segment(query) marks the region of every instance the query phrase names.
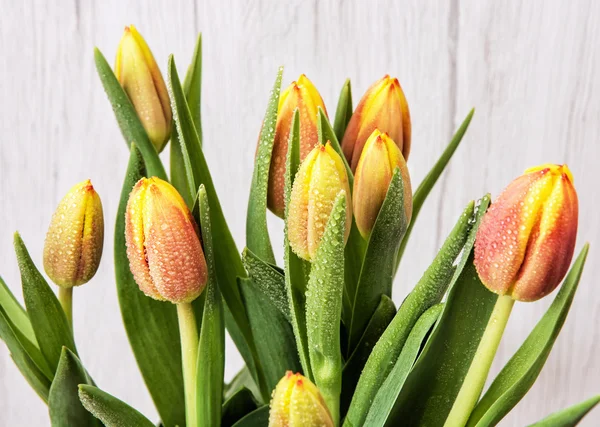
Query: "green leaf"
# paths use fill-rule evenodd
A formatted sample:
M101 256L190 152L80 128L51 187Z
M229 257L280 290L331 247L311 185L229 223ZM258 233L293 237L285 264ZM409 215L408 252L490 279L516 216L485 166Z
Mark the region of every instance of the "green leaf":
M340 343L340 328L342 299L344 286L344 247L346 196L341 190L335 201L323 235L312 264L306 295L306 323L310 363L315 382L328 406L335 424L339 423L339 406L342 378L342 361Z
M581 419L600 402L600 395L599 395L560 411L552 414L537 423L531 425L531 427L573 427L577 425Z
M268 298L272 305L278 309L288 322L291 322L290 307L285 285L285 278L283 273L276 267L268 264L262 260L246 247L242 255L243 262L254 284L262 294Z
M64 312L58 300L44 278L35 266L19 234L15 232L14 245L21 276L25 305L41 351L52 372L56 371L63 345L76 351L72 333Z
M213 250L213 241L208 199L204 186L200 186L198 197L200 209L200 220L204 250L208 271L208 282L205 290L206 298L203 313L202 324L200 332L197 365L197 380L196 378L198 421L200 426L218 426L221 422L221 402L219 398L223 393L223 386L225 347L225 337L223 309L215 267L215 258Z
M135 183L146 174L144 163L136 145L132 144L131 153L123 186L116 219L114 242L114 256L117 291L122 316L127 335L139 368L163 423L168 426L185 425L185 414L180 342L176 307L171 303L157 301L144 295L139 289L130 271L126 252L125 235L125 212L130 192Z
M302 369L305 376L314 381L310 364L306 327L305 306L305 295L307 283L307 274L310 269L310 264L300 258L294 253L289 244L287 229L287 221L285 221L284 246L285 282L289 305L290 316ZM289 202L293 182L300 164L300 152L299 148L300 136L299 110L295 109L291 124L288 145L285 180L285 214L287 219Z
M406 233L405 237L402 242L396 260L396 270L397 270L417 218L427 197L434 186L455 152L468 128L474 113L474 109L472 109L467 116L438 160L433 167L420 184L413 196L413 205L412 218Z
M473 411L467 426L486 426L498 423L525 395L538 377L544 365L565 321L579 283L589 248L586 244L577 258L552 304L525 341L505 366L492 383Z
M400 243L408 225L409 219L405 217L404 202L404 186L399 169L397 167L388 188L386 197L379 213L370 237L362 266L353 306L352 317L349 332L349 350L353 350L362 335L369 320L373 314L382 295L386 295L391 298L395 258Z
M256 409L258 408L257 403L253 396L253 392L244 387L239 389L229 398L223 403L221 427L231 427L242 418Z
M432 263L425 272L415 287L402 304L392 321L375 346L363 370L354 394L346 420L351 425L357 426L364 423L365 418L380 385L384 383L399 356L412 329L420 317L431 307L440 302L449 285L455 270L454 263L462 250L469 254L474 241L474 233L470 232L474 209L474 203L470 202L460 217ZM469 242L469 236L473 237Z
M269 422L269 405L265 405L261 407L250 413L235 423L233 427L264 427L268 426Z
M224 400L227 400L233 396L238 390L242 388L246 388L252 392L254 397L259 402L261 398L260 391L257 387L253 378L247 366L244 366L234 377L231 382L225 385L224 392Z
M342 141L344 134L353 112L351 88L350 79L347 79L343 86L339 97L335 115L334 126L335 134L338 141Z
M411 331L399 357L390 373L380 388L368 413L365 424L371 426L398 425L398 419L388 418L393 409L394 405L406 378L411 370L428 335L441 313L443 308L443 304L439 304L431 307L421 316Z
M203 135L201 121L201 96L202 74L202 34L200 33L197 38L194 52L192 60L189 66L185 77L183 86L185 94L196 131L199 137L200 146L202 147Z
M149 176L156 176L167 181L167 176L161 161L156 150L147 135L128 96L122 88L115 75L112 69L99 49L95 48L94 55L95 62L98 74L111 104L123 136L128 146L135 142L144 159Z
M264 370L268 390L273 390L287 370L300 371L301 367L298 357L293 331L291 325L282 313L269 301L252 280L246 279L240 279L240 287L248 314L253 335L256 343L258 355Z
M23 376L38 395L47 403L51 380L40 368L38 368L22 345L16 334L17 329L7 316L3 308L0 306L0 337L6 344L11 354L13 360Z
M388 296L382 294L380 302L375 312L371 318L356 348L349 359L345 363L343 370L341 408L341 413L345 415L362 371L371 353L373 348L385 330L394 317L396 310L394 303Z
M79 386L79 398L84 407L107 427L154 427L153 423L136 410L120 400L94 386L83 384ZM182 426L185 424L178 424Z
M28 340L37 345L35 335L27 314L24 309L14 296L2 278L0 276L0 306L4 311L6 317L10 319L15 328L19 330Z
M330 123L325 112L318 106L317 119L317 126L320 145L324 145L328 142L330 142L332 147L336 151L343 161L345 166L348 177L351 192L353 188L354 176L341 148L340 144L335 132Z
M76 355L66 347L63 347L55 378L50 389L48 403L50 418L53 427L84 426L100 426L98 420L83 407L80 401L78 393L78 386L81 384L87 384L91 385L92 381L85 369Z
M267 205L267 198L269 175L272 153L274 142L283 67L280 67L270 96L260 135L250 190L246 222L246 244L256 255L268 263L275 264L275 260L269 236L266 217Z

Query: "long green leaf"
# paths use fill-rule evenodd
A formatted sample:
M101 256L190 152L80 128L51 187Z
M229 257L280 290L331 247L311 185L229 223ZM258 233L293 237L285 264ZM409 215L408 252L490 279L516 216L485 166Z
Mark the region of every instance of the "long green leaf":
M351 88L350 79L347 79L343 86L339 97L335 115L334 126L335 134L338 141L342 141L344 134L353 112Z
M404 185L398 168L397 167L388 188L386 197L377 218L369 240L361 271L354 301L348 341L350 352L354 349L364 330L369 320L373 314L382 295L386 295L391 298L395 258L400 243L408 225L409 219L405 216L404 203Z
M224 400L227 400L233 396L239 389L244 388L250 390L253 394L254 398L259 402L261 398L260 391L257 386L248 367L244 366L234 377L231 382L225 385L224 392Z
M472 109L464 120L461 125L440 157L433 167L423 180L413 195L413 205L412 218L405 236L400 247L396 260L396 270L397 270L417 218L427 197L454 154L468 128L474 113L474 109Z
M320 390L336 425L339 421L339 406L342 378L342 362L340 342L340 328L342 299L344 286L344 255L343 250L344 246L346 195L340 191L335 201L323 235L312 264L306 295L306 315L307 335L311 369L317 386Z
M390 426L397 425L398 421L388 417L401 390L405 380L413 366L429 332L439 317L443 308L442 303L431 307L421 316L413 328L399 357L389 375L379 390L368 413L365 424L371 426L383 426L387 423Z
M552 414L540 421L530 426L531 427L573 427L577 425L589 411L591 411L600 401L600 394L568 408Z
M206 298L204 306L202 324L200 332L197 365L197 404L199 425L208 427L221 425L221 404L220 399L216 398L222 395L225 357L225 337L223 307L215 267L215 259L213 249L213 242L208 199L205 189L201 186L198 193L202 238L208 271L208 282L205 290Z
M144 163L136 145L132 144L130 157L122 189L116 220L114 242L114 256L117 291L122 316L127 335L139 368L163 423L167 426L185 425L185 414L181 357L178 323L175 306L167 302L160 302L146 296L140 291L130 271L126 253L125 234L125 212L130 192L135 183L146 174Z
M257 403L253 396L253 392L244 387L239 389L229 398L223 403L222 410L222 416L221 427L230 427L245 416L258 408Z
M111 104L121 131L128 146L135 142L144 159L149 176L155 176L166 180L167 176L161 161L156 150L147 135L130 100L118 81L112 69L99 49L95 47L94 56L95 62L98 74Z
M521 400L531 387L539 375L545 363L566 319L579 283L588 252L589 246L586 244L577 258L552 304L525 341L495 379L472 413L467 426L482 426L495 425Z
M471 233L472 239L469 238L474 209L474 203L470 202L465 209L435 258L415 287L402 304L394 318L375 346L364 368L352 400L346 421L351 426L361 425L364 421L368 411L380 385L383 384L399 356L411 331L418 320L429 308L440 302L449 285L455 270L454 263L461 251L470 253L474 240L474 233Z
M269 236L266 218L269 175L272 153L274 142L280 92L283 71L283 67L280 67L269 99L260 135L250 190L246 222L246 243L249 249L266 262L276 264Z
M81 384L87 384L91 385L93 383L85 369L76 355L66 347L63 347L55 378L50 389L48 404L51 422L53 427L86 426L99 426L101 425L95 417L83 407L80 401L78 393L78 386Z
M14 245L21 276L25 305L41 351L52 372L56 371L63 346L66 346L76 352L72 333L64 312L58 300L44 278L35 266L19 234L15 232Z
M261 407L250 413L235 423L233 427L266 427L269 422L269 405L265 405Z
M202 147L203 137L201 115L201 97L202 75L202 33L198 34L198 35L192 60L186 73L183 86L186 97L195 128L198 134L200 145Z
M83 384L79 386L79 398L84 407L107 427L154 427L154 424L140 413L125 403L94 386Z
M0 306L4 311L5 315L10 319L13 324L28 340L37 345L35 335L27 314L25 310L17 300L12 293L2 278L0 276Z

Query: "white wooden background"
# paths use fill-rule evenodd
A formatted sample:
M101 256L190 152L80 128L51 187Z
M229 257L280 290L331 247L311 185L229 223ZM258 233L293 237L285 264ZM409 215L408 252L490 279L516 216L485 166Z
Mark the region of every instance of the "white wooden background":
M164 71L168 53L174 53L182 74L190 58L197 32L204 32L203 120L206 152L226 216L240 249L243 245L246 203L256 141L269 90L279 64L286 65L285 84L304 72L317 85L332 115L343 79L351 77L356 101L371 83L386 73L399 77L410 104L413 126L413 145L409 165L415 187L420 182L472 105L477 111L463 143L421 214L394 290L394 301L400 302L428 264L466 202L490 190L494 195L527 167L546 162L569 163L581 201L578 250L586 239L592 243L588 264L566 325L536 385L502 425L520 426L600 392L600 298L594 277L599 277L600 223L598 219L598 163L600 156L600 1L483 2L478 0L426 1L301 1L235 0L187 1L63 0L50 2L0 0L0 272L20 299L20 282L12 246L12 232L19 230L39 266L46 228L56 204L72 184L90 177L103 201L107 225L104 258L96 278L75 292L75 332L81 356L99 385L151 417L157 416L136 366L121 322L113 278L111 234L128 153L94 69L93 48L96 44L111 61L125 25L133 22L146 38ZM18 373L4 345L0 345L0 426L48 426L47 409ZM493 368L495 374L527 335L552 299L516 305ZM241 365L241 359L230 345L225 373L229 379ZM590 426L600 425L599 408L583 424ZM280 224L273 219L274 240L281 241Z

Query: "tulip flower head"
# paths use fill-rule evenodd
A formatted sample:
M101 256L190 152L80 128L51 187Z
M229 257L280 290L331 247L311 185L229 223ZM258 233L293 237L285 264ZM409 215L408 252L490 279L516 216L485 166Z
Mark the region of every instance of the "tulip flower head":
M336 198L340 191L344 191L347 198L346 209L346 224L345 239L347 240L352 219L352 206L350 202L350 194L348 178L343 160L333 148L329 142L325 145L318 145L312 150L301 164L293 184L287 220L289 245L297 255L306 260L312 260L315 256L328 221Z
M389 135L399 148L405 160L408 160L411 142L411 126L410 115L407 101L397 78L391 78L386 75L370 87L360 101L349 122L342 141L342 150L354 173L356 169L366 141L376 129Z
M573 183L573 176L566 165L546 164L526 170L524 174L511 183L491 206L482 221L477 233L475 247L475 265L482 283L493 292L503 295L508 295L518 301L535 301L552 292L559 284L568 270L574 251L578 222L578 199Z
M167 88L159 68L147 44L135 26L126 27L118 48L115 65L115 75L131 101L144 128L149 138L158 152L161 152L169 139L171 130L172 116Z
M285 205L284 200L285 174L289 135L295 109L299 109L300 127L300 160L303 160L318 142L317 115L319 106L327 115L325 106L319 92L308 78L303 74L282 92L279 101L278 112L270 167L267 203L270 210L279 217L283 218Z
M201 294L207 282L207 267L201 244L197 232L197 226L190 211L181 196L171 184L156 177L142 179L136 183L129 197L126 211L125 232L127 251L131 271L137 284L146 295L155 299L177 303L191 302Z
M52 281L59 286L68 288L86 283L95 275L99 265L103 248L104 225L102 204L90 181L86 180L72 187L59 204L52 218L46 237L43 254L44 269Z
M333 421L325 402L318 389L309 379L304 377L298 373L294 374L289 370L278 384L273 392L272 399L270 404L269 427L333 427Z
M354 182L353 199L353 210L357 227L362 236L367 239L370 234L387 194L388 188L396 168L399 168L403 184L404 204L405 216L409 222L412 215L412 191L410 179L406 163L400 150L395 143L386 133L382 133L376 129L366 142L356 169Z

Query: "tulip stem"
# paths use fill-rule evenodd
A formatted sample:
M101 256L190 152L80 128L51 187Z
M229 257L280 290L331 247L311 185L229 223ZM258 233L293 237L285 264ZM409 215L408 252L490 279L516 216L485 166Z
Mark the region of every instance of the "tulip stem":
M509 296L499 296L479 344L471 365L469 369L446 421L443 427L464 427L467 423L471 413L476 405L484 386L492 363L514 304L514 300Z
M66 316L69 325L72 331L73 330L72 311L72 303L73 287L59 287L58 294L58 298L61 305Z
M196 369L198 349L198 333L195 315L191 303L178 303L177 310L181 342L182 354L186 415L186 422L187 426L197 426L196 394Z

